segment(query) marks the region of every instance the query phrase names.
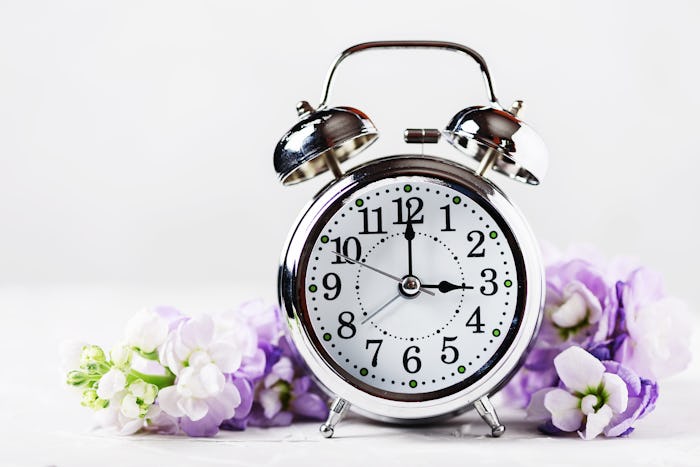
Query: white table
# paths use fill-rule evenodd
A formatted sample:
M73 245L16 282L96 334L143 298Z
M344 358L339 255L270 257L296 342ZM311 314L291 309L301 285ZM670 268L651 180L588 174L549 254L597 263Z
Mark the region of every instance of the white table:
M468 413L445 424L416 428L401 428L373 423L351 416L338 425L335 438L326 441L317 433L318 423L303 423L284 428L253 429L243 432L224 432L212 439L144 435L117 437L95 428L89 410L80 407L77 396L62 386L63 375L58 372L58 343L65 338L79 338L107 346L116 342L129 315L143 306L161 304L177 305L187 312L217 311L254 296L274 297L274 289L259 286L141 287L83 285L79 286L0 286L0 353L2 360L0 391L0 465L86 466L187 465L312 465L316 466L367 465L515 465L520 466L565 465L580 466L620 465L700 465L700 425L697 420L700 407L700 373L695 363L685 373L663 383L658 407L628 439L598 439L587 443L576 438L548 438L538 433L521 411L498 411L508 430L502 439L486 437L488 430L475 413Z

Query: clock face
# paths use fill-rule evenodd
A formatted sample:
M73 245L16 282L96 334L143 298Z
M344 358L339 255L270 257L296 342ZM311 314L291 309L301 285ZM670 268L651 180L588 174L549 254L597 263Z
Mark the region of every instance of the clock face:
M406 401L417 401L443 397L473 384L500 360L514 339L523 317L525 280L522 254L506 222L488 202L465 187L453 183L421 176L404 176L384 179L355 190L329 206L316 224L303 252L298 279L303 321L311 342L335 372L356 387L383 398Z

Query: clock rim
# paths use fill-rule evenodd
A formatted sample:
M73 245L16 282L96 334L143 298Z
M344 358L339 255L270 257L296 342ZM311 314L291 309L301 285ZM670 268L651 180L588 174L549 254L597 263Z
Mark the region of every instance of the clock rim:
M500 189L487 179L478 176L468 167L434 156L405 154L384 157L354 168L341 177L330 182L302 210L288 236L281 259L278 277L278 295L280 306L285 313L288 324L286 335L295 358L305 367L324 392L333 397L340 397L351 403L351 410L374 419L397 423L427 422L459 414L467 409L479 398L492 395L504 385L522 365L539 329L544 301L544 274L538 244L525 218ZM523 272L526 283L522 320L512 342L499 360L471 385L441 397L417 401L405 401L383 398L364 391L338 373L316 348L304 324L297 282L303 253L310 234L327 211L338 199L345 198L358 189L380 180L400 176L422 176L440 179L467 187L488 204L500 215L513 236L522 256Z

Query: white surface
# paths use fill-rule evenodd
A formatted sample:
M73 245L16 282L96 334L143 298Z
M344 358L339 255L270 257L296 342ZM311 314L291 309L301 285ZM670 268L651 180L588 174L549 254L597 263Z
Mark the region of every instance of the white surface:
M346 420L338 426L336 439L324 440L317 432L318 423L294 425L288 428L254 429L244 432L224 432L215 439L150 436L116 437L94 429L90 411L79 405L78 396L62 386L62 375L58 375L58 343L65 338L78 338L106 346L116 342L128 317L142 306L167 302L193 313L225 309L243 299L266 293L266 288L252 286L239 288L215 287L180 289L119 287L111 286L37 287L0 287L0 308L4 322L0 330L0 353L3 357L0 380L0 466L43 466L238 465L356 465L361 462L367 465L516 465L520 466L695 465L700 454L700 425L697 420L698 402L696 392L700 379L697 363L686 372L662 384L658 409L638 424L637 430L629 439L603 439L587 442L574 438L548 438L537 433L533 424L523 420L523 413L516 411L500 411L508 430L504 437L496 440L485 436L489 431L475 414L468 414L444 424L421 428L401 428L374 424L358 418ZM41 319L40 312L51 317Z
M295 103L304 98L316 104L327 67L339 50L365 40L410 38L452 40L472 46L484 55L493 72L497 92L506 105L517 97L527 101L523 116L543 136L551 152L550 171L544 185L537 189L498 179L531 221L538 236L561 245L577 240L591 241L607 253L633 254L663 271L673 292L698 303L700 292L687 266L700 263L700 225L694 201L700 198L700 153L694 141L698 123L700 64L698 58L700 3L691 1L441 1L354 1L350 4L321 1L266 2L154 0L0 1L0 282L121 281L176 283L273 281L281 243L300 208L322 184L320 180L285 189L277 183L272 167L272 151L279 138L295 122ZM383 135L366 156L406 151L400 135L407 126L442 127L460 107L486 102L477 68L455 53L377 52L351 58L339 72L331 103L360 107L372 117ZM443 144L435 151L457 155Z

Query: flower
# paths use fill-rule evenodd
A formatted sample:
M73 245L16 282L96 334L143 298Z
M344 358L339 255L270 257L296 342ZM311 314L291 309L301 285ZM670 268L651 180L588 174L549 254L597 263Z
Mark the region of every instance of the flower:
M617 362L611 361L603 362L607 373L617 374L624 381L627 388L628 396L628 403L625 411L614 416L605 431L605 436L628 436L634 429L633 424L654 410L656 401L658 396L658 387L656 383L650 380L638 377L633 371Z
M146 354L153 352L164 342L167 336L169 328L169 322L155 310L146 309L136 314L127 322L126 329L126 342L140 351Z
M160 359L177 377L174 385L162 389L159 394L158 403L165 412L174 417L182 417L181 429L192 436L210 436L216 433L220 424L225 420L234 416L236 407L242 402L238 389L225 375L235 373L241 366L243 354L238 337L242 334L225 327L223 331L215 330L215 320L210 315L202 315L191 319L180 321L176 329L172 330L161 348Z
M691 318L686 304L677 298L665 296L661 275L647 268L640 268L633 271L625 281L618 282L617 289L621 306L619 323L620 337L614 349L614 359L631 368L642 377L652 379L664 378L680 372L687 367L691 357L689 348L692 328Z
M600 267L583 259L572 259L553 263L546 268L546 295L544 317L537 347L553 347L562 349L571 345L589 346L591 342L606 338L609 331L607 318L616 307L615 296L610 293L610 288Z
M323 420L328 416L328 404L318 393L311 380L307 375L301 374L300 370L294 364L291 349L285 340L280 340L280 346L269 349L268 354L269 368L264 379L259 382L256 388L256 402L253 406L247 422L251 425L264 427L275 426L285 426L291 424L295 418Z
M625 419L628 402L628 389L624 381L617 373L607 372L605 365L580 347L570 347L554 358L554 365L564 387L542 389L534 394L528 410L530 418L546 419L551 416L551 424L558 429L565 432L577 431L583 439L590 440L602 433L613 423L617 426Z

